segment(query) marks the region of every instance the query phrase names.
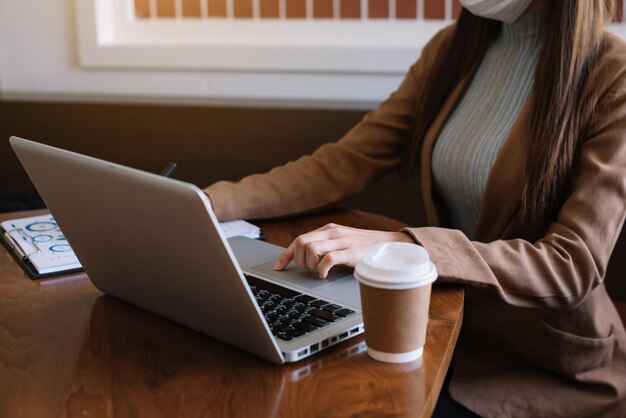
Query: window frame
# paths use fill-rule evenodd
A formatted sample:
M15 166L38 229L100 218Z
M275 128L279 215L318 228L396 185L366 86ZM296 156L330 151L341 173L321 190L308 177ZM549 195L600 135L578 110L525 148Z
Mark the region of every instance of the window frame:
M229 20L217 18L191 19L135 19L132 2L123 0L75 0L78 30L80 66L87 69L145 69L168 70L251 71L393 75L403 74L419 55L423 46L441 29L450 24L451 20L399 20L391 19L369 20L323 20L305 19L281 21L270 19Z

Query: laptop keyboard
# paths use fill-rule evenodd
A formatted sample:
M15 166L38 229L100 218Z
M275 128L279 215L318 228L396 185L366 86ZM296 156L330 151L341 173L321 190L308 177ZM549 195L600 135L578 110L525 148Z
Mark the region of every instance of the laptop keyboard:
M355 314L356 312L338 305L247 275L245 276L254 296L274 336L285 341L289 341L329 325L342 319Z

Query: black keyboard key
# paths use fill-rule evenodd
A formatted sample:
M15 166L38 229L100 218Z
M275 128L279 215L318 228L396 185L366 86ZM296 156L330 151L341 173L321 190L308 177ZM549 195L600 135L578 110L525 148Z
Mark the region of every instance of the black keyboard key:
M279 305L278 305L275 310L275 313L282 315L288 312L288 309L286 307Z
M315 307L320 308L328 304L329 304L329 302L322 300L317 300L315 301L310 303L310 305Z
M270 302L268 303L263 304L261 308L263 313L266 314L270 313L271 312L275 309L275 304L274 304Z
M278 318L280 321L285 322L290 322L290 318L289 314L285 313L286 314L281 314Z
M268 323L274 323L278 321L280 316L280 315L274 312L265 316Z
M322 307L323 310L333 313L343 308L340 306L333 304L329 304Z
M295 297L295 301L296 300L305 304L308 304L313 301L317 300L316 298L306 295L302 294L302 295Z
M291 326L287 323L281 322L280 323L273 326L272 329L278 332L279 333L286 332L290 327Z
M330 322L324 320L318 317L310 315L309 315L302 317L302 320L310 323L317 326L318 327L322 327L326 326L330 324Z
M345 308L334 312L335 315L338 315L344 317L350 316L352 315L356 312Z
M277 337L278 338L285 341L289 341L293 339L295 337L291 335L286 333L280 333L276 335Z
M301 303L297 302L292 305L291 306L292 310L294 309L299 311L306 308L306 305L305 305Z
M310 310L314 309L313 307L306 305L301 305L294 308L299 312L304 313L305 313Z
M301 321L295 323L294 326L296 328L306 332L311 332L317 329L319 327L308 322Z
M288 310L287 314L289 317L290 318L297 318L301 316L302 314L302 313L294 309L289 311Z
M281 305L289 309L290 309L294 306L299 303L291 299L284 299L281 303Z
M333 322L339 319L340 318L329 312L318 309L309 312L310 314L318 317L329 322Z
M250 286L255 286L260 289L264 289L273 293L281 295L285 297L292 298L301 295L301 293L260 279L251 276L245 275L245 276Z
M285 334L291 335L292 337L297 338L305 334L305 332L299 329L295 328L290 328L285 331Z

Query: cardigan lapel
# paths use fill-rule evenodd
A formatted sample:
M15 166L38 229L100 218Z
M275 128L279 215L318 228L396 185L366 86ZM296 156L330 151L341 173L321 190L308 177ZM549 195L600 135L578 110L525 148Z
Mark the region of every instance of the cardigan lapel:
M484 191L474 236L477 241L488 242L501 238L503 232L519 209L526 178L526 166L528 155L528 147L534 95L532 92L528 97L508 137L502 146L490 171Z

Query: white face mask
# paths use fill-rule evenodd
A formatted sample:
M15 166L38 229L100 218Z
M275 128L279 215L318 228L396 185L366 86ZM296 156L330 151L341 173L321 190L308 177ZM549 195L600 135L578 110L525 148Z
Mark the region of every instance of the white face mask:
M461 5L467 9L473 14L477 16L509 23L515 21L526 9L533 0L460 0Z

